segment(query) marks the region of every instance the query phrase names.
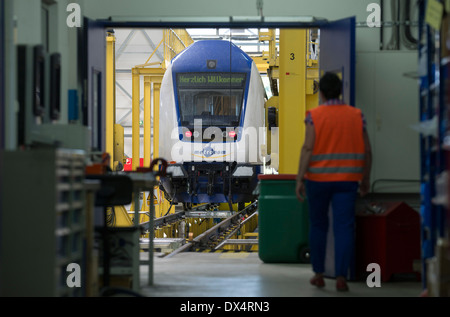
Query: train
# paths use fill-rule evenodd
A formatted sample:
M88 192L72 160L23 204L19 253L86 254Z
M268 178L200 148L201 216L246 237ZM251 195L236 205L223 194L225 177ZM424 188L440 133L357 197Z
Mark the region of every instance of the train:
M161 178L161 188L172 203L181 203L185 206L207 203L228 203L230 207L252 201L256 198L254 191L258 182L257 176L262 172L263 162L266 158L263 149L266 142L264 106L267 98L261 75L253 59L234 43L224 40L201 40L193 43L173 58L167 67L161 83L160 93L159 156L165 158L169 163L166 177Z

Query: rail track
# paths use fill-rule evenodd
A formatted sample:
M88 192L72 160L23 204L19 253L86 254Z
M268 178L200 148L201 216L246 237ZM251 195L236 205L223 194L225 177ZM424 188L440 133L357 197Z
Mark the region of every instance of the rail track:
M240 211L235 212L221 211L217 211L213 212L208 210L208 206L204 205L192 210L185 211L181 211L162 217L154 219L154 228L175 223L187 217L216 217L220 216L223 220L204 232L177 248L171 252L165 255L165 257L170 257L182 252L194 251L199 252L206 250L218 250L227 245L254 245L258 243L257 239L231 239L239 230L244 224L257 215L257 200ZM144 222L140 224L144 230L149 231L150 227L150 222ZM148 239L141 239L141 248L148 247ZM155 245L160 244L164 244L165 239L154 239ZM173 243L173 240L167 239L167 243ZM185 239L179 239L178 242L182 240L185 242Z

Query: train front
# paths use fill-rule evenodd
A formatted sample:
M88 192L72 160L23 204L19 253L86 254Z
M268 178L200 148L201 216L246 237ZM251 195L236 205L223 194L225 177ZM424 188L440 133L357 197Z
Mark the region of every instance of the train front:
M175 57L165 73L161 88L160 127L160 156L167 158L173 163L166 169L171 176L161 179L165 191L175 203L239 203L252 201L255 197L253 192L257 184L257 176L261 171L262 158L259 145L264 142L264 134L260 132L264 125L264 90L259 72L252 59L232 42L209 40L196 42Z

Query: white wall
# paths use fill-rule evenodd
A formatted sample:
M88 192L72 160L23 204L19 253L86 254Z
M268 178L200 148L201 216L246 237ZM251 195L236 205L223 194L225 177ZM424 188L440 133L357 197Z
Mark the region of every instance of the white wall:
M49 6L49 35L50 39L48 53L60 52L63 65L61 72L62 81L61 86L62 91L61 98L61 111L59 123L63 124L67 123L68 105L67 93L68 89L77 89L77 51L76 47L77 39L77 29L67 27L66 20L68 13L66 10L68 3L75 2L70 0L57 0L55 3ZM13 8L13 18L16 27L12 35L15 40L15 44L26 44L33 45L42 43L41 28L41 0L7 0Z
M360 52L357 56L356 87L356 105L362 109L368 123L368 129L373 151L373 159L372 180L377 182L373 189L378 192L419 192L419 183L410 181L420 180L420 158L419 135L410 127L419 121L417 80L404 75L417 70L417 54L413 51L384 51L382 52ZM393 182L397 179L408 180L408 182Z

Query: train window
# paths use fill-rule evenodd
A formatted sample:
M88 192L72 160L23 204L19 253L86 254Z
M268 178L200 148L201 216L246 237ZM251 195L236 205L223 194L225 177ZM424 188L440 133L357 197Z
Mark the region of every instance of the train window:
M226 77L222 74L213 74L203 75L190 73L192 74L178 74L177 78L178 88L178 101L181 120L183 126L194 126L194 119L202 119L202 126L233 127L238 126L240 119L245 83L245 74L227 74ZM204 76L205 82L201 85L197 85L195 89L190 87L190 83L195 79L195 81L202 81Z
M221 90L207 91L198 89L186 90L179 90L179 102L181 120L185 126L194 126L194 119L202 119L202 126L236 126L239 124L240 116L240 111L242 107L243 90Z

